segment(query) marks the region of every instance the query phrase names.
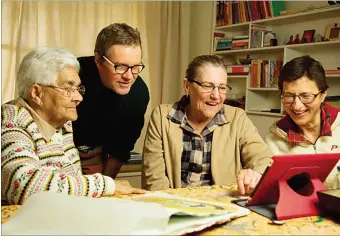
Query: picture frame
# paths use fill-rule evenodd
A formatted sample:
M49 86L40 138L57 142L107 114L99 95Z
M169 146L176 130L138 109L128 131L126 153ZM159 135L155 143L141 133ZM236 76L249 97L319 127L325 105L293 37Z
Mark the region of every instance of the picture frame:
M305 30L302 37L301 42L302 43L312 43L313 41L314 36L315 32L314 28L313 30Z
M325 39L328 39L332 41L333 40L340 40L340 23L332 23L334 24L329 24L326 26Z

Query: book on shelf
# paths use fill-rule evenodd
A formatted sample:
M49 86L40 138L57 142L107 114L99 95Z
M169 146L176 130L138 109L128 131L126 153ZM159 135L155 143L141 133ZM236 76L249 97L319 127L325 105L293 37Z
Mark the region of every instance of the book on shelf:
M220 224L245 215L249 214L249 210L230 203L223 203L203 201L181 197L160 192L149 193L127 199L109 197L105 198L94 198L65 195L58 193L42 192L30 196L12 217L6 222L2 224L2 234L7 235L95 235L168 235L173 234L180 235L199 231L216 224Z
M248 75L250 70L249 65L228 65L227 68L227 74L230 75Z
M230 25L233 24L242 23L279 16L281 12L285 10L284 1L216 1L216 26Z
M232 40L228 39L225 39L221 38L223 39L218 39L216 43L215 50L216 51L231 50L232 48Z
M283 65L283 62L279 60L252 60L251 62L250 83L250 87L253 88L277 88L278 86L278 77Z
M233 50L242 49L247 49L249 44L249 37L248 35L245 35L241 36L234 36L232 39L232 48Z
M127 164L140 164L141 162L142 157L141 153L134 152L130 152L130 158L127 162L129 163Z
M325 70L325 74L329 74L327 75L332 74L340 74L340 70Z

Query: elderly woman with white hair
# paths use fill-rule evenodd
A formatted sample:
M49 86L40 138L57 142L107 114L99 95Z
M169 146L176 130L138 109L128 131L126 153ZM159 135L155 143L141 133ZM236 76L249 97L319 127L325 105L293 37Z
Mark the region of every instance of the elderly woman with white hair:
M74 55L65 49L46 47L41 47L28 53L24 58L18 70L16 85L19 97L15 100L9 102L1 106L1 145L2 169L1 181L2 199L11 204L21 204L31 195L37 192L48 191L57 193L81 196L97 197L119 193L142 193L146 191L133 188L125 182L115 181L111 178L98 173L91 175L83 175L80 164L79 155L73 141L72 125L71 121L77 120L77 105L83 100L82 96L85 92L85 87L80 84L79 71L79 64Z

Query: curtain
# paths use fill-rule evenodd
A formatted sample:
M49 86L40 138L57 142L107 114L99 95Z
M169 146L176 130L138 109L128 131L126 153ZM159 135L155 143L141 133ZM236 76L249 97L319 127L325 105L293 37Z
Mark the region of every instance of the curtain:
M146 66L141 75L150 89L151 100L145 117L146 121L141 137L136 143L135 151L141 151L148 119L152 109L161 103L173 103L178 100L183 93L182 84L189 58L190 8L190 2L168 2L164 1L156 2L143 1L139 2L83 1L2 1L2 98L1 104L16 98L15 83L16 71L23 57L31 50L39 46L52 46L65 48L73 52L75 56L86 56L93 55L94 46L97 35L101 29L112 23L119 22L124 22L135 28L137 27L141 33L143 52L143 62Z

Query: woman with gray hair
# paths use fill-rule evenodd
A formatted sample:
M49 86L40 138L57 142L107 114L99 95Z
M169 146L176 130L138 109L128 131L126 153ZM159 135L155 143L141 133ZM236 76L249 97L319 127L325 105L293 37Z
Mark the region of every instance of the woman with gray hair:
M178 102L174 104L163 104L154 109L151 115L144 144L142 172L142 180L143 188L151 190L218 184L228 184L237 183L240 194L250 193L258 183L266 167L271 164L271 153L253 124L242 109L224 105L226 97L231 88L227 84L227 73L223 59L215 55L204 55L195 58L188 66L184 80L184 88L187 94Z
M17 76L17 84L18 98L1 106L1 119L2 175L2 198L10 204L21 204L31 195L37 192L46 191L72 195L96 197L118 193L144 193L145 191L132 188L129 184L116 182L111 178L98 173L91 175L83 175L80 164L79 155L73 141L72 125L71 121L77 120L77 105L83 100L82 96L85 92L85 87L80 84L79 71L79 63L72 53L64 49L48 47L41 47L28 53L20 64Z

